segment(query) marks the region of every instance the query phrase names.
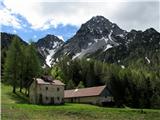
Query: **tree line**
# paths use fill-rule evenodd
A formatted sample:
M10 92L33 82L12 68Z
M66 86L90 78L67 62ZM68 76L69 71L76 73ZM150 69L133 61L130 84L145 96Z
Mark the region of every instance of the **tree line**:
M73 89L75 88L98 86L106 84L106 85L110 91L114 98L116 106L120 107L127 106L137 108L160 108L160 77L159 66L151 67L149 64L148 66L141 63L138 60L128 66L124 66L116 64L110 64L102 62L92 59L78 59L72 60L68 57L66 56L62 58L61 58L58 63L54 65L55 66L50 69L50 74L55 77L55 78L60 79L66 84L66 89ZM146 67L141 67L144 65Z
M158 62L151 62L150 64L144 61L141 57L136 60L132 61L127 65L123 65L115 63L110 63L94 60L96 59L85 58L72 60L67 56L60 58L59 61L50 68L44 68L40 67L40 64L36 49L32 43L26 46L24 45L15 37L7 52L7 56L5 60L3 78L6 83L12 85L14 94L16 92L16 88L19 88L20 93L24 87L27 95L29 87L32 82L33 78L46 74L53 76L56 79L58 79L65 83L66 89L70 89L88 87L104 85L106 84L107 87L113 96L115 101L116 106L120 107L127 106L137 108L160 108L160 65L158 61L160 61L160 57L156 56L152 57Z
M7 52L7 54L4 65L4 69L3 76L4 82L9 84L12 85L13 89L12 92L15 93L16 93L16 88L19 88L19 91L22 92L22 89L25 88L26 90L26 94L28 94L28 90L33 78L39 75L40 73L40 64L38 56L37 58L37 53L35 48L33 44L26 45L26 46L21 43L17 37L14 37L14 38Z

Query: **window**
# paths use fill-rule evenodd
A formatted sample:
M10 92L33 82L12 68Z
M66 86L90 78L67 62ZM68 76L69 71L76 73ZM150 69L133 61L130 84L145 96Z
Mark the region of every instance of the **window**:
M46 87L46 90L48 90L48 87Z
M51 103L54 104L54 97L51 97Z
M59 97L57 97L58 102L59 101Z
M57 91L59 91L59 88L57 88Z
M46 100L48 100L48 97L46 97Z

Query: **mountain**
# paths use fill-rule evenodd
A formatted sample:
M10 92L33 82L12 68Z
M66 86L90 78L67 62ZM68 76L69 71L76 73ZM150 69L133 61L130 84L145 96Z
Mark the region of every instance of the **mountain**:
M65 43L63 45L52 57L53 64L60 58L65 55L66 55L73 59L78 58L86 57L87 58L92 58L111 63L117 63L128 64L132 61L136 60L140 58L146 61L153 58L153 55L156 56L159 54L160 48L160 35L157 31L152 28L150 28L144 31L140 31L132 30L128 32L120 28L116 24L109 21L109 20L102 16L95 16L97 17L92 17L90 20L83 24L82 24L80 28L74 36Z
M81 25L80 29L77 32L74 36L65 42L57 37L53 35L47 35L43 38L39 39L35 44L36 47L43 65L50 66L56 62L58 62L59 58L63 57L64 55L68 56L72 59L81 58L91 58L110 63L114 63L122 65L128 65L132 63L139 61L146 63L154 63L155 66L160 60L160 33L154 29L150 28L144 31L130 30L132 31L128 32L122 29L104 17L102 16L95 16L85 23ZM6 52L12 40L15 35L6 33L1 33L2 45L2 62L3 64ZM20 37L18 37L20 41L27 45Z
M116 24L109 21L109 20L102 16L95 16L97 17L93 17L88 21L84 24L82 24L82 25L75 35L65 43L59 51L55 54L53 58L56 59L60 56L66 55L71 57L73 59L77 58L81 58L86 55L89 54L91 54L100 49L102 49L105 51L115 46L117 46L123 42L116 38L117 37L123 38L127 33L125 30L123 30L116 25Z
M99 50L94 53L87 56L88 57L111 63L115 63L119 64L128 65L132 63L134 63L138 60L140 60L146 63L151 63L158 64L159 61L160 63L160 33L159 33L155 30L152 28L150 28L144 31L140 31L132 30L125 35L125 37L121 38L120 37L121 41L125 41L124 43L114 47L114 48L107 50L108 51Z
M14 37L17 37L20 41L22 44L27 45L27 43L21 39L18 35L14 34L7 33L3 32L0 33L1 35L1 48L3 49L8 48L12 41Z
M45 61L45 63L49 66L51 66L51 62L52 62L51 58L55 53L64 43L64 41L53 35L46 35L45 37L38 40L35 44L38 50L38 51L41 55Z
M50 60L50 59L59 48L60 47L64 44L64 41L53 35L46 35L45 37L40 39L36 42L34 43L37 49L38 53L38 55L43 66L45 63L45 65L50 66L51 61ZM7 52L8 48L10 45L14 37L17 37L20 41L22 44L27 45L29 44L27 43L21 39L18 35L14 34L4 33L6 32L1 32L1 44L2 62L2 66L3 66L6 55L6 50Z

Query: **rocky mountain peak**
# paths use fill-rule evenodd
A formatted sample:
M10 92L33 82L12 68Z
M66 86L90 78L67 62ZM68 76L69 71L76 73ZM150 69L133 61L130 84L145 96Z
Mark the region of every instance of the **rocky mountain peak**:
M45 37L38 40L36 44L35 42L37 48L39 52L44 58L46 62L46 63L49 67L51 63L51 58L55 53L64 43L64 41L60 39L56 36L54 35L49 34L45 36Z
M102 16L93 16L90 20L86 22L86 24L95 23L100 24L106 22L111 23L108 19Z
M63 43L63 40L59 39L57 36L49 34L46 35L46 36L38 40L38 42L45 41L62 41Z
M100 49L106 50L118 45L120 41L116 40L115 37L120 36L118 37L123 37L125 36L127 32L118 27L115 23L110 22L109 20L102 16L94 16L96 17L92 17L90 20L83 24L82 25L75 35L70 39L63 45L62 49L55 54L54 58L58 58L56 57L62 55L68 55L72 57L73 59L78 57L79 58L83 57L84 55L92 53Z
M37 47L42 47L46 48L51 49L56 45L54 44L58 44L58 43L62 44L65 42L54 35L49 34L44 37L38 40L36 44Z
M159 33L153 28L148 28L150 29L147 29L143 32L147 34L152 34Z
M93 17L88 21L84 24L83 23L81 28L84 29L85 26L89 31L94 33L95 35L95 33L100 34L108 33L109 34L112 29L114 35L123 34L126 32L127 31L125 31L120 28L114 23L113 23L106 18L102 16L95 16Z

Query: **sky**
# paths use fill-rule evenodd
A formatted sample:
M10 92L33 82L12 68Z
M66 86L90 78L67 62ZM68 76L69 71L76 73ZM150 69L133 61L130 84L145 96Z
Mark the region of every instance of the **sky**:
M84 23L90 19L94 16L101 15L105 17L123 29L129 31L132 29L141 30L143 31L148 28L152 27L160 32L160 1L158 0L100 0L86 0L76 0L76 2L73 0L67 0L67 2L64 0L25 0L27 1L21 0L0 0L0 28L1 32L6 32L19 35L23 40L28 41L33 40L31 41L36 41L41 38L46 36L48 34L52 34L57 36L65 41L72 37L80 27Z

